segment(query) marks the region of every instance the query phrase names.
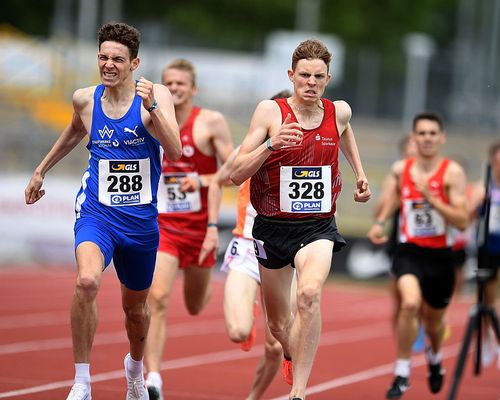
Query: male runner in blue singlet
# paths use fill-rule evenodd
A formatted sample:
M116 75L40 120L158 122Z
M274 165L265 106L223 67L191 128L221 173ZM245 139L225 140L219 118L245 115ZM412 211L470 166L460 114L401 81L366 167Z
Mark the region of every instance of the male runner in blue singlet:
M160 144L169 159L175 160L181 156L181 144L170 91L162 85L154 84L141 77L137 82L133 78L133 72L139 65L138 53L140 34L136 29L123 23L111 23L103 25L99 32L98 65L102 84L77 90L73 96L74 111L72 120L35 171L25 191L26 204L33 204L45 194L42 185L46 173L65 156L88 134L89 166L83 175L81 188L76 197L75 250L78 273L71 309L71 321L75 370L75 382L66 400L91 400L89 362L90 354L97 323L96 297L104 270L112 260L121 283L122 301L130 350L124 361L128 387L126 400L144 400L149 398L143 379L143 358L145 339L149 324L149 312L146 301L153 275L159 236L157 220L156 195L161 168Z

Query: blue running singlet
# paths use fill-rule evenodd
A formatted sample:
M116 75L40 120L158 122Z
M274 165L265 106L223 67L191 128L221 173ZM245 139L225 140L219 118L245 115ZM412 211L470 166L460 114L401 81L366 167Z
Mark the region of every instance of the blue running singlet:
M77 221L81 218L91 217L126 234L142 233L157 231L157 201L156 196L161 169L160 143L147 132L142 122L141 115L142 99L136 95L131 106L124 116L118 119L112 119L105 115L102 109L101 98L105 87L101 84L95 88L91 130L87 146L89 153L89 165L82 178L82 185L76 197L75 209Z

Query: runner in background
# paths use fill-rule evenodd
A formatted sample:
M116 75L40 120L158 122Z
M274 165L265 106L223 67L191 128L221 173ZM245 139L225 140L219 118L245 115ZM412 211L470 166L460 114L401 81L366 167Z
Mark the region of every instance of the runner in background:
M452 225L462 230L468 226L468 218L465 188L466 184L465 173L460 165L441 156L441 147L445 143L446 137L441 119L435 113L421 113L414 117L412 134L417 146L417 153L415 157L398 161L392 166L392 171L398 182L390 197L396 200L387 202L378 213L374 224L368 233L369 239L375 244L385 244L388 238L384 234L384 224L400 204L400 240L394 256L392 271L396 277L397 287L401 301L398 317L397 330L397 357L394 370L394 379L385 397L389 399L399 399L408 388L411 368L411 350L418 333L419 320L423 322L430 343L427 352L429 373L428 380L430 391L435 394L441 390L444 379L444 371L441 364L442 357L440 352L445 334L445 314L453 293L455 277L451 250L452 240L448 227Z
M225 118L220 112L210 110L193 105L193 99L197 92L195 70L192 63L183 59L178 59L167 65L162 74L162 83L171 91L175 109L175 116L180 127L180 137L182 144L182 157L174 162L163 157L162 174L158 190L158 201L160 237L155 273L148 300L151 311L151 321L146 348L147 384L151 400L162 399L163 382L160 371L167 335L166 317L172 288L179 270L183 272L184 301L189 314L196 315L200 313L207 303L211 294L211 272L216 260L212 254L205 258L202 264L198 263L199 255L208 224L207 203L208 186L217 170L217 164L225 161L233 149L231 134Z
M236 225L232 232L234 236L227 248L221 270L227 273L224 289L224 313L227 334L232 341L239 344L242 350L249 351L255 342L256 338L256 321L258 297L260 290L260 278L258 262L255 256L252 234L253 223L256 213L250 202L250 178L239 187L237 201L237 218ZM200 264L208 254L216 252L219 247L218 218L223 186L232 184L229 178L233 162L239 149L238 147L218 171L209 188L208 203L209 227L207 231L200 255ZM265 321L265 346L264 353L259 362L251 390L245 400L256 400L261 398L272 381L281 364L282 354L282 347L270 332ZM291 93L286 90L275 94L271 99L291 97Z

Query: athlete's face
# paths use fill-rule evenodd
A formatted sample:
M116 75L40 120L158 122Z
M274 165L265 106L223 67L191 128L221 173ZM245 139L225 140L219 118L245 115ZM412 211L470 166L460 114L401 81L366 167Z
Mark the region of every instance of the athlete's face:
M425 158L431 158L438 155L442 144L445 142L446 138L444 131L441 130L439 125L436 121L424 119L419 119L416 123L413 133L413 137L415 141L418 155L419 155Z
M193 84L192 74L188 71L171 68L169 68L164 71L162 78L162 83L168 88L171 93L173 98L174 106L182 105L192 100L197 91L195 86Z
M306 102L315 102L321 98L331 77L328 73L328 68L324 61L319 59L302 59L297 62L294 70L289 69L288 72L289 79L293 82L295 95L303 101Z
M111 41L106 41L101 44L98 54L98 65L102 83L107 87L112 87L116 86L130 78L132 73L139 65L139 58L131 59L129 50L125 45Z

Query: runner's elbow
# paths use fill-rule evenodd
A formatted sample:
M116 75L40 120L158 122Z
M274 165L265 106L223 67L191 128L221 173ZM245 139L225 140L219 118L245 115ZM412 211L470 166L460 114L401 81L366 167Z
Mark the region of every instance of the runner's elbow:
M165 154L168 160L171 161L175 161L180 159L182 155L182 150L180 147L178 148L169 149L169 151L165 151Z
M233 171L230 175L230 179L233 184L238 186L242 184L244 181L243 177L237 172L239 171Z

